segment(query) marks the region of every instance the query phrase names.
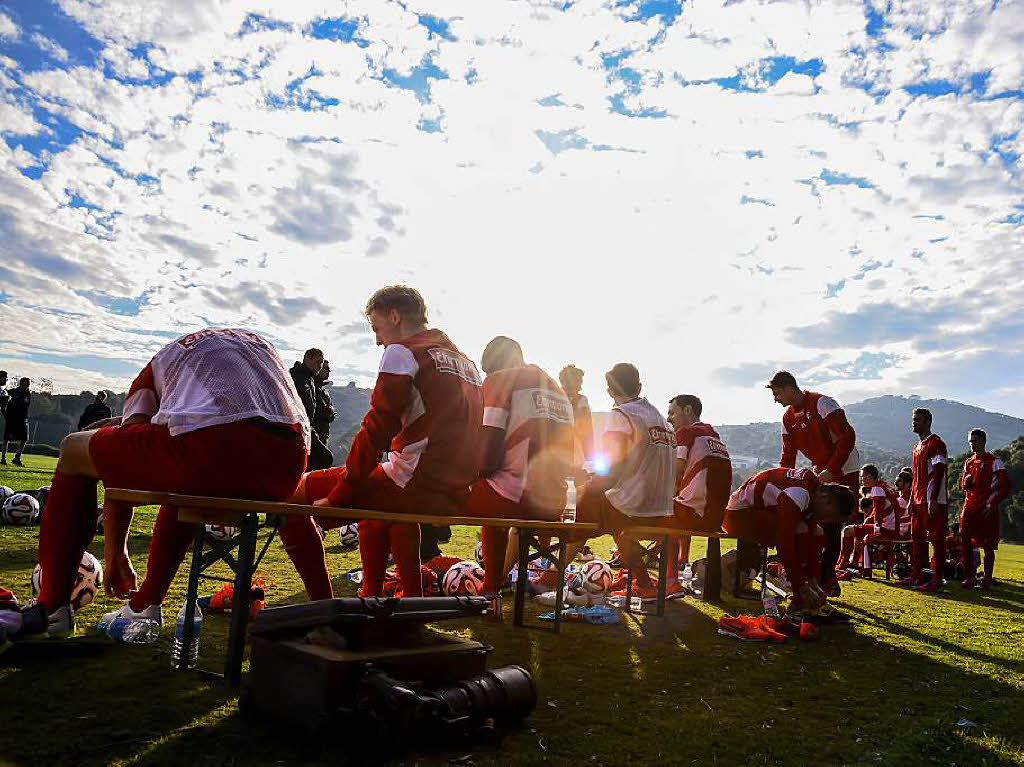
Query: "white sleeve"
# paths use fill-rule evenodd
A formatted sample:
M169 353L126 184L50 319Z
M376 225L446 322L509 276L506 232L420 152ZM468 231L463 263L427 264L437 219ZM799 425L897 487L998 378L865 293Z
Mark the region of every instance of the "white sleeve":
M822 396L818 399L817 408L819 414L823 419L835 411L842 409L838 402L832 398L827 396Z
M677 459L682 461L686 461L688 457L689 448L684 445L678 445L676 448L676 455Z
M932 467L941 464L946 464L947 460L946 456L940 454L933 456L930 463Z
M418 364L412 352L405 346L401 344L390 344L385 350L381 360L379 372L414 377L418 371Z
M510 412L504 408L492 407L485 407L483 414L483 426L503 429L507 428Z
M885 497L885 492L881 487L877 485L871 488L871 494L870 492L871 497Z
M1000 471L1005 470L1005 467L1001 459L997 458L993 461L993 473Z

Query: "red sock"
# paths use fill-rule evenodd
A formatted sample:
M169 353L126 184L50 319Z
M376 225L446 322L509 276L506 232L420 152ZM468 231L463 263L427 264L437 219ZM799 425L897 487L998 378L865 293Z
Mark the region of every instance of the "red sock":
M83 553L92 539L96 529L97 479L55 471L51 483L51 488L41 526L39 545L39 559L42 569L41 592L37 600L51 611L69 604L74 582Z
M984 578L987 580L992 580L995 557L995 550L987 547L984 551Z
M667 546L662 555L667 557L666 578L666 583L678 582L680 557L679 553L680 549L680 538L675 536L669 536Z
M911 547L911 554L912 576L915 580L920 580L923 574L923 569L924 563L927 557L927 541L913 540Z
M855 542L854 536L843 534L842 538L841 553L840 560L836 569L846 569L849 565L854 552Z
M485 575L483 590L485 594L497 594L505 578L504 567L509 535L509 528L483 527L481 535Z
M303 583L310 600L332 599L334 593L326 563L323 543L311 517L288 516L279 529L279 535L286 551Z
M941 583L943 579L945 562L945 540L942 538L933 542L934 554L932 561L932 567L933 573L932 580L936 583Z
M390 547L402 586L403 597L423 597L420 552L420 525L415 523L392 523L389 531Z
M800 580L801 584L811 579L817 579L821 573L821 558L825 543L825 537L808 530L808 531L796 533L796 553L802 569Z
M389 535L388 531L389 523L376 520L363 520L358 523L359 533L359 549L363 567L363 581L358 595L364 597L381 597L389 550Z
M134 610L141 610L152 604L162 604L172 581L195 537L196 525L177 521L177 508L169 506L161 506L153 530L153 535L150 545L145 578L139 590L129 598L129 605Z
M974 578L976 570L974 551L971 545L971 540L962 521L961 523L960 533L961 553L961 562L965 578Z

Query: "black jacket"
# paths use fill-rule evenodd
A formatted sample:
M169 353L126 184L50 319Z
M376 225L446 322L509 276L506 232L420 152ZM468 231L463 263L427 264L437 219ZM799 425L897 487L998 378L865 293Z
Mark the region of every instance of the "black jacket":
M27 418L31 399L31 394L29 390L18 387L8 390L9 398L5 411L5 417L8 422L27 422Z
M324 439L314 429L318 419L318 396L316 383L313 375L301 361L297 361L289 371L305 410L311 427L311 447L309 456L307 460L307 471L327 468L333 465L333 455L326 446Z
M79 420L77 429L82 430L91 424L98 421L111 418L111 410L105 403L93 402L88 405Z

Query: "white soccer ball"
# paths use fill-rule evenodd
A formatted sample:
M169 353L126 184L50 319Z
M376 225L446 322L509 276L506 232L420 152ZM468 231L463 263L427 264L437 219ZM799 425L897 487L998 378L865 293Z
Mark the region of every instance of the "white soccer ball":
M353 523L339 527L339 536L341 545L346 548L353 548L358 546L359 542L359 536L358 523Z
M28 493L15 493L6 499L3 504L2 511L4 520L7 524L16 525L28 525L38 522L40 514L38 500Z
M239 534L239 528L216 524L209 524L205 525L207 534L216 540L227 540L232 538Z
M477 541L475 548L475 558L478 564L482 567L484 566L484 562L483 547L482 541Z
M582 590L592 594L600 594L609 590L613 581L613 573L611 568L605 561L594 559L581 565L579 570L580 584Z
M71 607L76 612L93 601L96 596L102 588L103 576L102 566L95 556L86 550L79 565L71 595ZM33 596L38 597L41 591L41 565L37 564L34 569L31 581Z
M445 594L450 596L461 595L477 595L482 593L484 580L484 571L476 562L465 560L451 566L445 574L442 583L442 589Z
M10 497L16 493L11 487L0 485L0 503L4 502Z

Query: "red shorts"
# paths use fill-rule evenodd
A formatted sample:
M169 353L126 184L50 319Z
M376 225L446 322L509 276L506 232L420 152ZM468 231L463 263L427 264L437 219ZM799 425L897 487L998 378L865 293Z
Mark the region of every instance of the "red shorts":
M485 480L480 480L471 487L464 514L471 517L488 518L528 519L548 521L557 521L561 519L562 510L541 510L523 503L510 500L501 495Z
M364 482L355 485L347 485L339 505L349 508L416 514L425 514L441 516L454 516L462 514L464 508L456 490L450 495L432 490L425 490L417 487L414 480L404 488L397 486L378 464ZM309 472L305 480L305 491L307 503L328 497L339 482L347 482L347 470L345 466ZM318 522L325 530L341 526L357 519L345 520L330 518L317 518Z
M945 504L937 505L935 514L929 515L927 504L920 504L910 503L911 525L911 537L917 541L927 540L933 542L940 541L944 542L948 531L948 506Z
M301 434L291 428L247 420L203 428L172 437L166 426L144 423L100 429L93 433L89 442L89 454L100 478L107 487L274 501L287 499L295 490L305 465L306 451Z
M991 513L984 517L983 513L984 507L970 507L964 506L960 518L960 528L963 536L974 541L977 547L988 549L997 549L1000 537L1000 520L1001 514L998 508L994 509Z

